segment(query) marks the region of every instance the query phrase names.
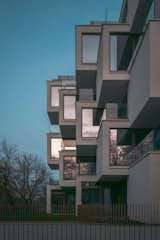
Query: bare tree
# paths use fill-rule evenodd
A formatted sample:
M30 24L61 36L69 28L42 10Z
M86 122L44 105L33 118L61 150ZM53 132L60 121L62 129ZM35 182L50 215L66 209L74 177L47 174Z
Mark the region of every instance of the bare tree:
M0 180L3 191L3 193L7 196L6 201L11 204L14 204L16 200L22 202L26 205L30 205L36 200L40 200L45 199L45 193L46 185L48 181L50 173L45 165L36 155L23 153L23 154L18 153L17 149L14 145L10 145L3 141L0 145Z

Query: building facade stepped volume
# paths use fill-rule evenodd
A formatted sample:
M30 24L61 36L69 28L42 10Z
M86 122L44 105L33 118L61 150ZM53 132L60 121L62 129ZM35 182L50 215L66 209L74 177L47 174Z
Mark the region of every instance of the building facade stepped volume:
M98 204L147 204L160 202L160 128L160 23L160 0L124 0L118 23L104 22L92 22L87 25L76 25L76 76L60 76L56 79L47 81L47 109L50 123L59 125L60 131L47 133L48 163L51 168L59 170L59 182L51 181L47 188L47 209L49 213L54 212L54 206L73 206L76 210L79 205Z

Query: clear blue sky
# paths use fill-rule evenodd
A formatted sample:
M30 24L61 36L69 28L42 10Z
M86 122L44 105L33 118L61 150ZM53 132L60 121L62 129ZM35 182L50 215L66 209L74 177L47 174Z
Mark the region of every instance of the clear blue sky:
M108 19L114 20L118 18L121 7L122 0L43 0L0 0L0 141L4 138L10 143L17 145L20 151L31 152L39 155L46 162L46 134L49 130L50 125L46 111L46 80L56 78L57 75L73 75L75 71L75 41L74 24L85 24L92 20L105 20L105 9L107 8Z

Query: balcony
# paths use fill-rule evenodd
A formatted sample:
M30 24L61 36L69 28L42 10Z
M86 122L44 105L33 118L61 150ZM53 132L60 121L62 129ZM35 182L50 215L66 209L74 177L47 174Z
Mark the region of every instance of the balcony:
M76 74L77 86L77 90L81 88L90 88L95 89L96 87L96 80L97 60L97 56L98 52L99 44L101 29L101 25L89 24L91 25L76 26Z
M115 103L122 102L126 96L129 79L129 75L127 70L134 48L134 42L136 45L136 37L129 34L129 25L125 24L108 24L102 26L102 33L99 50L98 55L97 69L96 86L96 93L98 108L104 108L106 103L115 102Z
M47 81L47 110L48 114L51 124L59 124L59 112L61 108L60 107L60 99L59 94L61 89L75 89L76 85L75 78L71 76L59 76L57 79L53 80Z
M66 150L73 152L76 150L76 145L74 140L70 140L68 139L64 140L63 141L60 133L48 133L47 136L47 144L48 162L49 166L53 169L59 169L59 165L60 161L59 162L60 156L61 151Z
M118 130L124 131L125 130L129 127L129 123L128 120L124 119L122 120L112 120L102 121L99 132L97 140L97 155L96 165L98 181L101 182L105 181L106 182L119 181L125 179L128 175L128 161L125 155L128 151L130 151L131 146L126 144L120 145L118 142Z
M61 106L59 110L59 124L63 140L64 139L75 139L75 133L76 115L76 90L74 89L65 89L59 91L60 105Z
M152 21L148 24L145 32L139 43L131 62L129 70L130 72L130 81L128 89L128 117L131 123L131 128L155 128L159 126L160 120L160 115L157 111L157 109L160 109L160 83L159 79L160 73L159 61L160 57L160 50L159 46L160 38L160 21Z
M96 163L94 162L79 162L76 156L76 151L72 150L62 150L60 153L59 170L60 168L60 186L65 187L74 187L76 183L77 176L86 175L95 175L96 173Z
M153 151L160 151L160 147L159 136L160 135L159 130L153 130L155 131L151 131L137 146L131 148L133 149L127 153L125 157L128 159L130 165L132 165L136 163L141 159L144 158L145 155Z
M96 155L96 139L98 134L99 128L99 126L95 125L94 126L93 119L94 111L92 110L96 107L96 103L93 101L87 101L89 102L81 101L82 102L79 101L76 106L77 113L76 124L76 138L77 152L77 156L85 156L87 157Z

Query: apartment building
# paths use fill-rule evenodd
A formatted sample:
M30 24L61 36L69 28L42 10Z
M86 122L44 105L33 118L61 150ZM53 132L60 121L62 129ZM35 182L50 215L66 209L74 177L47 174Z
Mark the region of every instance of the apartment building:
M55 184L54 180L47 188L47 212L54 212L54 205L74 206L90 204L114 204L118 203L141 204L160 203L160 197L159 179L160 167L160 69L159 65L160 59L160 0L124 0L120 13L119 22L92 22L86 25L76 25L76 76L61 76L54 80L47 81L47 110L51 124L58 124L60 129L59 133L48 133L47 137L48 155L48 164L53 169L59 169L59 182Z

